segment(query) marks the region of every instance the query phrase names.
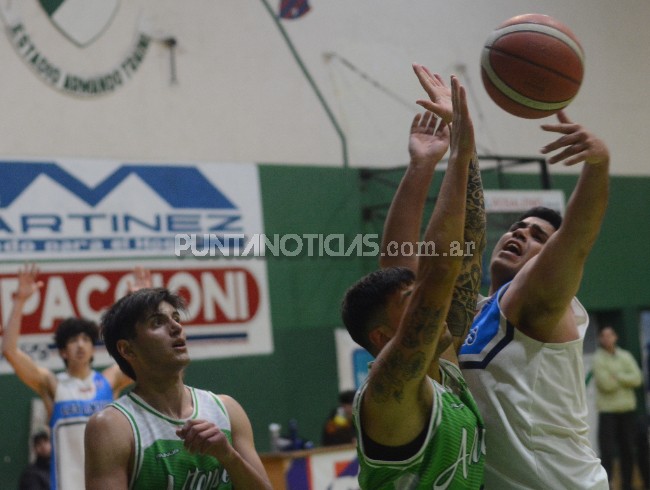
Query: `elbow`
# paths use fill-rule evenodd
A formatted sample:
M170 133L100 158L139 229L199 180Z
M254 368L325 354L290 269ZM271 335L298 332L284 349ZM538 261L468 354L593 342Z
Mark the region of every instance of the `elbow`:
M3 346L1 351L2 355L7 361L11 362L11 361L13 358L13 351Z
M416 273L418 269L418 261L416 257L410 257L399 255L394 256L390 256L387 254L380 257L379 262L379 267L383 269L387 268L396 267L402 267L407 268Z

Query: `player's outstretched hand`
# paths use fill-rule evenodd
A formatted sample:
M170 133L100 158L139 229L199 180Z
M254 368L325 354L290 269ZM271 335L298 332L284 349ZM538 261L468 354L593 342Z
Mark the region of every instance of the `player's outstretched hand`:
M43 281L38 281L37 279L39 272L38 267L34 264L25 264L18 272L18 287L13 296L14 300L26 300L44 285Z
M603 141L580 125L572 122L563 111L558 111L557 116L559 122L555 124L544 124L540 127L545 131L563 134L559 138L543 147L540 153L547 154L556 150L562 150L548 158L548 163L552 164L562 162L567 166L577 164L583 162L594 165L605 165L609 163L609 152L607 147Z
M152 283L151 272L147 269L141 266L135 266L133 273L134 280L132 282L131 280L127 281L128 292L132 293L141 289L150 288L152 287Z
M428 111L422 114L416 114L411 124L408 148L412 162L421 165L436 165L442 158L445 154L449 146L450 136L447 124L442 121L436 130L437 120L431 112Z
M451 76L453 108L453 122L451 131L450 160L458 160L465 165L469 165L474 152L474 130L467 104L467 97L465 89L460 83L457 77Z
M453 115L452 100L452 96L450 88L446 86L445 82L439 74L435 74L423 65L414 63L413 69L421 85L429 96L430 100L422 99L417 100L416 103L435 114L448 124L451 123Z

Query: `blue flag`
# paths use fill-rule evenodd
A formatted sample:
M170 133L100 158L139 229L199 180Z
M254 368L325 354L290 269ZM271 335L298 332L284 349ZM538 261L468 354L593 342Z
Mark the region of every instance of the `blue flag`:
M296 19L306 14L310 9L309 0L281 0L279 10L279 17L285 19Z

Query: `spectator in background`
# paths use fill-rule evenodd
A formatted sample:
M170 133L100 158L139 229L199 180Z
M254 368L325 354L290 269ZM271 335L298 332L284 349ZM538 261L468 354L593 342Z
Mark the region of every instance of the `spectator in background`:
M618 454L620 463L623 489L627 490L632 488L632 478L638 417L636 409L637 403L634 389L641 385L642 375L635 359L629 352L617 346L618 335L610 325L600 329L598 338L600 346L596 351L593 368L597 391L597 408L599 412L598 438L602 462L611 483L613 458Z
M32 446L36 457L35 461L26 468L21 475L19 483L19 490L50 490L50 469L51 445L49 434L46 430L42 430L35 433L32 437Z
M322 446L329 446L347 444L356 442L355 430L353 424L352 409L352 405L355 393L355 390L347 390L340 393L338 399L339 405L330 414L323 427L321 442Z

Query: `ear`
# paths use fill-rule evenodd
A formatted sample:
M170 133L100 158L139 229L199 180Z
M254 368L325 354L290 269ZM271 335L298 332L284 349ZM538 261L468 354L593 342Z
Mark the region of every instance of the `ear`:
M59 353L60 357L64 360L67 360L67 354L65 350L63 349L59 349Z
M135 359L135 354L132 347L130 342L125 339L121 339L117 341L116 346L119 354L125 359Z
M392 336L387 333L389 333L389 329L383 325L380 325L368 332L368 337L376 352L380 352L384 347L390 340Z

